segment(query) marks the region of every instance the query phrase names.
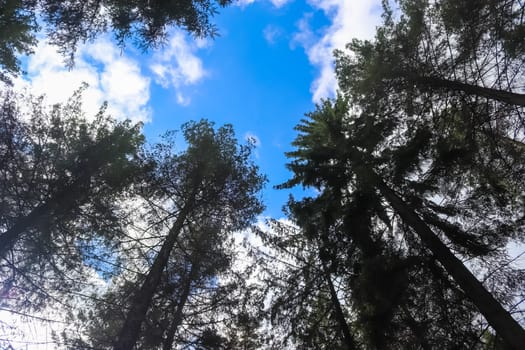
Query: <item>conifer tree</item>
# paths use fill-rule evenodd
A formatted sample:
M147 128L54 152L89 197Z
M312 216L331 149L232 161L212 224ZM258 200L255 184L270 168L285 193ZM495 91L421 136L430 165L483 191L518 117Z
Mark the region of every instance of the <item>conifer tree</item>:
M77 284L73 278L75 272L80 272L85 264L82 260L85 249L94 244L113 246L120 237L123 211L119 207L119 201L123 199L131 185L141 176L142 166L138 153L143 141L139 125L132 126L129 121L117 122L105 116L103 108L91 123L82 115L79 90L66 104L47 108L41 98L25 97L9 92L3 92L0 121L0 194L2 198L0 224L0 249L2 288L3 295L19 295L6 304L21 308L27 305L34 307L46 301L48 291L66 289Z
M423 141L404 136L412 132L407 128L406 134L398 130L405 119L387 116L379 119L365 110L355 115L351 111L347 100L340 98L334 103L327 101L296 128L301 132L294 143L298 150L288 153L293 159L289 166L296 176L284 186L299 184L314 186L321 190L327 212L332 212L331 206L348 205L358 198L357 208L370 208L377 221L360 226L364 213L349 218L348 233L364 255L378 242L384 247L394 246L392 239L384 236L385 229L378 232L378 222L382 221L382 226L388 228L393 218L398 217L414 238L406 238L400 242L404 247L393 256L385 250L379 258L390 262L389 275L394 276L396 260L404 267L405 263L433 265L434 261L438 262L463 291L466 299L473 303L508 344L517 348L521 341L522 328L450 251L433 230L437 230L449 242L461 252L475 256L481 256L496 252L511 237L520 232L521 225L512 212L498 211L502 216L495 221L476 216L481 231L488 234L477 236L475 224L468 232L461 228L462 221L452 223L429 213L433 212L442 213L447 209L454 219L462 218L462 210L448 201L447 186L440 187L439 181L449 181L446 173L425 177L420 174L422 161L427 162L427 173L432 174L433 166L439 163L439 152L433 153L432 134L424 136ZM492 198L498 194L488 191L475 191L476 183L472 182L464 190L467 194L471 191L487 199L482 206L473 206L469 214L473 215L486 209L497 210L501 208ZM394 300L403 300L393 295L368 300L377 308L382 299L397 303L392 306L399 308L404 305ZM419 245L419 255L413 258L407 255L407 246ZM443 199L444 204L438 205L424 195L426 191ZM502 220L509 230L507 238L497 229ZM369 297L376 289L364 288L363 295ZM359 193L365 193L372 201L367 204ZM491 229L494 240L482 242L483 238L487 239ZM453 171L453 165L464 166L457 161L445 168ZM361 269L369 263L365 256L361 260ZM418 182L419 176L436 182ZM374 347L383 348L387 343L375 343ZM313 211L302 213L311 219ZM354 285L352 290L357 297L358 286ZM391 285L389 292L395 293L395 285ZM439 135L438 140L454 135ZM401 283L399 291L404 291L405 285ZM395 172L404 168L402 176ZM374 335L368 338L377 340L378 336ZM393 210L393 217L386 214ZM475 178L475 168L471 175ZM379 276L376 268L374 275ZM396 192L391 186L402 192Z
M232 127L228 125L215 130L209 121L186 123L182 129L188 148L184 153L173 154L169 145L158 145L154 157L157 164L151 183L153 193L162 201L169 201L169 215L176 218L172 224L140 287L134 294L124 322L114 346L115 349L131 349L137 341L148 311L151 307L154 295L159 291L162 276L170 261L170 257L177 242L188 225L192 225L192 220L213 223L214 230L224 233L245 228L262 210L262 205L257 196L265 180L258 172L258 168L249 160L251 146L238 146ZM175 313L176 318L172 320L172 335L180 323L180 314L191 288L188 284L179 298L180 311ZM199 274L197 270L190 270L198 275L190 276L188 283L196 279ZM191 265L193 269L195 265L194 260Z

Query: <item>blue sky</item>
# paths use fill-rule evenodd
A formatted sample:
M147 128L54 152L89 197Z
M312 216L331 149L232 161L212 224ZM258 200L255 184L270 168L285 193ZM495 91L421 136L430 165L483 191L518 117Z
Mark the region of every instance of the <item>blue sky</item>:
M122 50L116 46L109 35L80 47L75 67L67 71L55 49L42 40L32 56L24 62L27 74L14 83L19 88L27 88L38 94L45 93L50 104L63 101L84 81L90 85L83 98L87 116L93 115L103 101L108 100L110 113L119 119L127 117L145 122L144 132L151 142L167 130L178 129L184 121L206 118L219 124L232 123L239 138L253 137L257 140L256 161L269 178L269 183L263 195L267 208L265 215L278 218L282 216L281 208L286 202L290 191L276 191L272 187L287 180L291 176L285 168L286 159L283 153L292 149L290 145L295 136L294 127L307 111L311 111L319 99L333 96L336 89L331 54L335 48L341 48L353 38L371 38L380 19L380 0L240 0L235 4L223 9L214 17L220 36L214 39L195 40L179 30L173 30L165 47L144 54L131 46Z

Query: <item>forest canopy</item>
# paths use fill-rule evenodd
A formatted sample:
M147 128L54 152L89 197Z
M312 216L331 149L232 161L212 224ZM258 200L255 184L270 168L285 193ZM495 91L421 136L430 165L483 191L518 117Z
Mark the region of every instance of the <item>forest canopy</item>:
M262 190L268 181L258 166L255 139L240 142L231 124L219 126L206 119L187 122L153 141L145 137L142 125L112 119L103 105L95 116L84 115L81 88L65 103L47 106L44 98L2 89L0 102L0 310L35 322L60 324L52 339L53 347L68 349L372 349L522 349L525 342L525 270L509 252L525 242L525 86L524 6L517 0L503 1L401 0L394 3L383 2L383 20L371 40L354 40L334 53L338 95L321 101L297 123L292 149L286 153L291 178L276 187L283 190L299 187L313 189L291 197L285 206L287 218L265 218ZM208 18L230 1L134 2L69 2L6 0L0 15L0 27L11 28L0 42L4 68L14 72L19 68L9 55L32 48L38 10L49 29L48 36L66 54L73 53L78 44L110 29L120 44L133 40L141 47L156 47L173 23L199 36L215 34ZM14 326L0 319L0 347L15 348L8 336Z

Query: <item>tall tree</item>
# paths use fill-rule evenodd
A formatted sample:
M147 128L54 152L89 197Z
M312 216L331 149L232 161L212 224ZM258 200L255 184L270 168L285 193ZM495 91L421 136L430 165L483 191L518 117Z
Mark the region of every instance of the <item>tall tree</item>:
M2 277L4 293L13 288L15 294L23 295L23 283L35 283L28 291L38 289L43 279L50 281L56 280L57 288L72 284L59 276L66 277L65 271L83 265L81 245L97 242L114 242L120 231L118 200L124 196L127 189L140 176L142 164L138 157L138 151L143 141L139 125L132 126L129 121L117 123L105 116L103 108L91 123L82 114L79 91L65 104L47 108L42 99L19 96L9 92L3 92L0 124L0 183L0 194L2 198L0 224L0 258L2 262ZM49 274L53 270L60 273L52 278Z
M523 7L519 1L482 1L476 4L457 4L451 1L430 1L408 0L399 2L399 11L395 16L387 6L384 25L379 28L374 42L353 41L348 47L353 54L339 53L337 61L338 78L343 92L351 102L378 124L388 123L396 134L381 128L385 135L375 134L385 141L379 148L390 148L392 182L383 187L384 194L393 190L411 204L432 229L443 233L448 241L462 254L479 257L501 249L511 239L522 237L523 229L520 219L523 215L523 202L518 193L523 193L523 182L518 180L523 177L523 96L522 92L524 47L518 37L523 28ZM440 198L445 205L437 205L432 196ZM406 181L406 176L411 176L413 181Z
M391 138L391 135L402 134L398 129L405 120L388 114L386 108L394 108L385 102L384 119L377 119L364 105L362 113L353 114L347 101L340 98L333 104L327 101L315 112L309 115L312 120L305 120L297 127L301 133L294 143L298 150L288 154L295 159L289 164L295 175L288 185L299 183L318 187L324 191L330 189L334 203L347 202L351 197L346 193L349 189L352 193L363 191L379 195L376 207L384 207L385 201L416 236L424 248L432 252L432 258L437 260L465 293L465 297L472 301L491 324L510 346L518 348L525 333L521 327L486 290L429 227L428 221L453 244L474 255L487 254L490 250L486 250L487 244L492 244L496 248L507 240L498 231L500 242L479 242L474 225L468 234L458 226L441 219L432 220L430 215L424 216L426 223L419 217L427 206L439 211L441 207L449 208L452 214L454 206L450 203L440 206L425 198L424 191L432 191L433 196L440 196L447 203L447 192L440 191L439 183L418 182L405 176L420 177L421 162L426 162L430 173L440 160L428 156L429 145L421 142L421 137L426 141L433 139L430 134L405 139L400 137ZM515 216L506 214L507 225L519 231L509 232L511 237L520 231L520 223L514 224ZM405 199L391 189L392 184L403 191ZM481 194L478 190L477 195L490 198L496 194L488 191ZM432 181L442 181L449 174L441 173ZM397 169L405 171L399 179L395 177ZM485 220L487 226L495 229L493 221ZM498 206L489 204L489 208L497 210ZM379 212L378 216L385 222L384 215ZM386 185L385 176L391 184ZM360 237L353 234L354 241ZM482 207L474 207L475 210L482 210ZM467 185L464 191L471 191ZM392 164L385 166L391 160Z
M159 286L162 274L169 262L170 255L183 229L190 223L192 218L202 217L217 223L221 231L231 231L245 228L263 208L257 196L265 180L258 172L258 168L249 160L251 146L238 146L231 126L224 126L215 131L212 124L206 121L186 123L182 129L188 147L186 151L180 154L171 154L169 147L159 145L156 157L158 165L156 172L157 193L170 199L172 203L171 215L176 215L176 219L172 225L140 288L135 294L114 348L119 349L131 349L136 342L153 297Z

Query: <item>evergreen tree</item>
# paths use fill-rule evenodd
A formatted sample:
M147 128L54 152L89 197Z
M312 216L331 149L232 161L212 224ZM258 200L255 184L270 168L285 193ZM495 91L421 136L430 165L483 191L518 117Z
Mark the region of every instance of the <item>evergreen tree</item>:
M288 155L294 159L289 166L296 176L285 185L290 186L298 183L317 187L325 198L322 203L329 214L334 206L344 205L349 213L353 201L361 214L349 217L350 225L347 232L364 255L359 269L372 268L368 276L381 276L377 261L389 261L385 276L396 277L396 259L403 268L399 279L391 280L389 293L370 298L376 292L386 288L371 288L369 279L358 281L360 285L353 285L354 297L359 297L358 288L364 288L362 293L368 300L365 304L380 309L382 300L387 300L391 304L384 311L390 312L390 316L375 312L383 320L394 317L395 308L403 309L402 296L406 283L406 267L423 263L427 265L435 259L455 281L472 303L478 308L488 321L507 342L517 348L523 330L450 251L430 228L429 224L459 250L475 256L486 255L505 244L506 239L520 232L520 224L510 212L498 210L502 217L495 221L475 216L484 232L490 232L500 220L504 221L509 233L507 237L498 232L498 241L482 242L483 235L476 236L476 225L469 232L462 229L461 209L455 208L447 197L446 186L440 187L440 182L449 181L446 173L441 173L426 184L416 179L427 179L418 172L423 172L421 163L426 162L427 173L432 173L433 165L440 162L432 157L432 134L422 137L424 141L407 137L412 130L404 127L406 119L384 112L385 118L378 118L364 105L361 113L353 114L346 99L340 98L332 104L328 100L297 127L300 132L294 144L298 149ZM378 221L386 228L392 227L392 217L387 216L387 210L393 210L394 218L398 216L415 236L396 242L399 238L384 237L385 230L378 230ZM501 207L494 202L494 193L487 191L475 191L476 182L472 182L462 191L474 191L478 197L487 198L482 206L474 206L469 214L489 208L494 210ZM450 217L457 221L453 224L444 219L422 214L431 209L441 214L448 208ZM376 262L367 259L366 255L373 254L374 241L382 242L381 255L374 258ZM360 222L369 215L362 211L368 207L377 219L361 226ZM424 195L426 191L440 197L445 204L438 205ZM385 347L390 342L376 343L380 336L373 333L369 337L377 348ZM416 260L407 255L409 246L419 245ZM392 257L391 248L399 243L403 249L398 249ZM305 217L312 217L312 209L301 214ZM387 108L393 108L385 102L378 104ZM451 170L456 162L448 165L446 169ZM396 192L389 186L394 186L402 192ZM454 135L439 135L441 139ZM388 327L378 327L383 333ZM396 289L402 294L394 296ZM395 171L404 170L401 176ZM355 303L359 310L360 300ZM401 283L398 289L394 283ZM473 171L470 175L480 175Z
M523 7L516 1L497 2L484 0L478 4L455 4L450 1L400 1L400 15L395 17L387 7L384 25L379 28L374 42L353 42L348 46L353 55L338 53L337 66L338 77L342 91L359 114L364 127L360 135L375 141L366 151L375 152L380 158L374 171L369 166L367 176L373 178L380 172L388 179L380 185L382 194L390 198L391 204L402 198L434 231L440 232L457 253L482 260L488 257L493 263L504 258L501 253L509 239L521 239L523 232L523 182L517 179L523 178L523 95L518 93L522 80L523 50L517 35L523 26ZM396 211L406 211L399 206ZM494 290L504 300L504 295ZM522 332L517 328L513 334Z
M64 290L78 285L74 278L75 271L80 273L84 266L83 257L88 247L115 244L120 234L122 211L117 203L124 198L129 186L141 175L142 163L138 157L138 150L143 141L139 125L132 126L129 121L117 123L105 116L103 108L91 123L86 120L81 111L80 90L65 104L46 108L41 98L24 97L8 92L3 92L0 125L0 194L2 198L0 224L0 247L2 294L19 296L5 303L19 308L36 306L47 300L50 292Z
M264 177L258 174L258 168L249 161L251 146L238 146L231 126L224 126L215 131L212 124L206 121L186 123L182 129L188 147L185 152L178 154L171 153L170 145L159 145L154 155L157 165L154 176L154 192L165 201L171 201L169 212L171 217L176 217L139 289L134 294L129 310L114 347L116 349L131 349L138 339L148 311L151 307L154 295L158 292L163 273L169 263L171 254L181 234L193 219L203 222L212 222L218 232L229 232L245 228L262 209L262 205L256 195L265 181ZM172 327L176 328L181 320L173 319ZM184 292L179 301L186 299ZM184 302L179 302L179 306L184 306ZM182 290L189 291L188 286Z

